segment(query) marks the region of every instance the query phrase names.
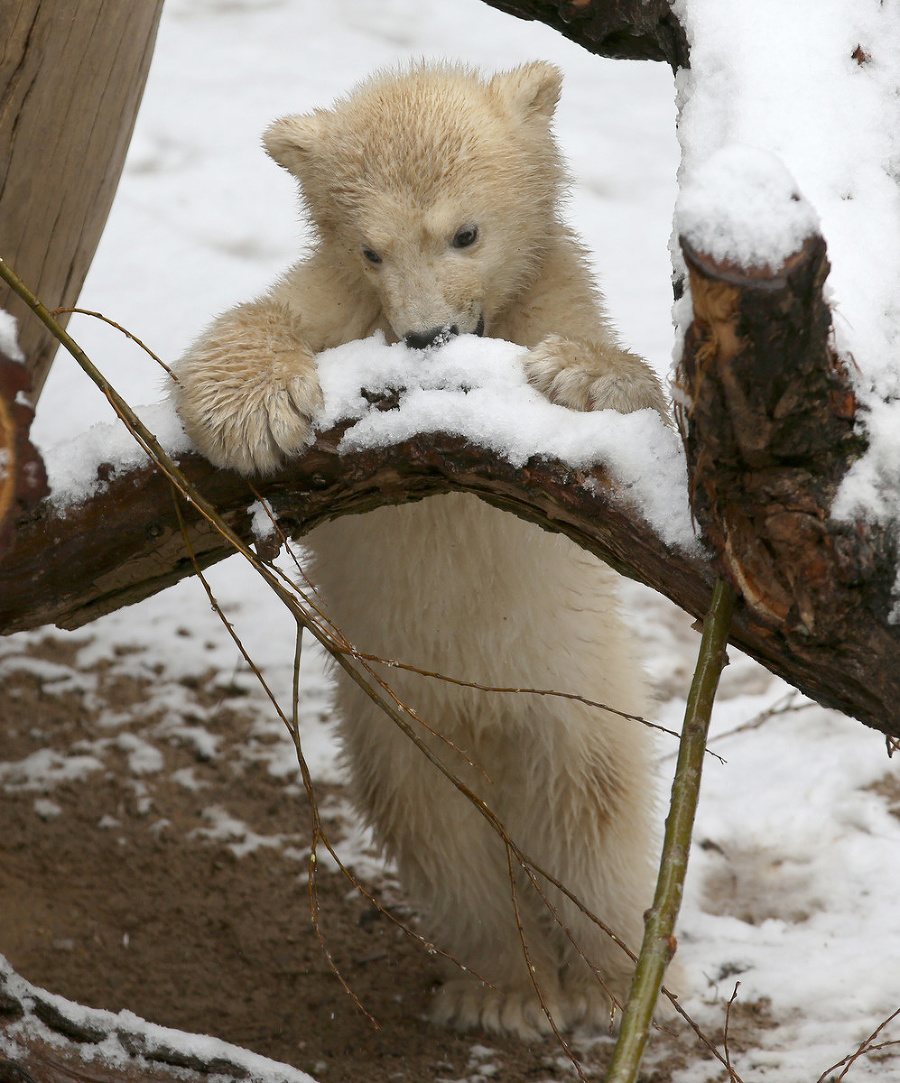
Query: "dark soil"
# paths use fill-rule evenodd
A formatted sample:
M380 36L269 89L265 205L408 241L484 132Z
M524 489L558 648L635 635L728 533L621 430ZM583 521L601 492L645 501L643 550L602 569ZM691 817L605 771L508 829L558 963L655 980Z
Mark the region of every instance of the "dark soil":
M179 737L157 745L165 760L163 769L137 775L125 748L108 747L102 769L46 790L0 787L0 951L28 981L81 1003L116 1011L126 1008L152 1021L182 1030L209 1033L307 1071L322 1081L502 1080L509 1083L575 1078L560 1047L552 1039L529 1045L487 1034L459 1034L431 1025L425 1017L437 976L436 960L361 896L340 872L319 875L320 931L335 966L368 1013L362 1012L334 973L311 920L306 866L295 850L309 844L310 816L305 793L241 754L255 738L245 702L212 672L189 688L198 703L220 704L215 728L222 742L212 758ZM5 676L0 704L0 762L20 761L41 747L70 755L111 734L100 722L100 706L124 713L146 700L148 681L119 674L110 663L95 665L96 690L50 691L45 678L15 668ZM203 810L220 805L263 836L290 835L294 846L262 846L238 858L228 843L197 833L210 826ZM675 1036L657 1035L643 1080L664 1083L689 1060L705 1055L685 1027ZM739 1052L766 1018L760 1005L738 1008L728 1031L733 1052ZM613 1045L605 1040L574 1044L587 1075L601 1078ZM76 650L70 640L49 638L29 649L31 656L71 666ZM368 888L400 917L408 920L394 886L387 879ZM339 809L342 789L332 784L318 792L323 807ZM172 779L173 772L192 768L193 789ZM346 826L338 817L325 823L337 838Z

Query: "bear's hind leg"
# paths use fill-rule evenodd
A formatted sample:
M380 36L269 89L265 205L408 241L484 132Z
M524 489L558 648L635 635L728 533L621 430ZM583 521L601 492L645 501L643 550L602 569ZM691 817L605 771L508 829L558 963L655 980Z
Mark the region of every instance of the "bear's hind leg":
M570 706L563 718L548 717L527 736L521 733L515 747L529 784L511 786L501 799L509 832L526 854L567 888L594 915L635 952L641 948L643 911L653 900L653 864L652 797L647 765L651 762L644 733L638 723ZM632 963L619 944L558 889L543 881L544 902L529 884L532 905L540 905L549 928L545 936L554 943L560 964L557 1024L563 1029L581 1027L597 1033L610 1028L613 1003L624 1004L632 976Z
M490 871L477 893L472 891L473 865L471 861L455 879L459 894L451 888L442 902L435 927L440 933L441 944L459 944L453 956L476 974L462 972L456 964L448 961L443 984L437 992L431 1014L434 1021L464 1029L480 1028L488 1031L511 1033L528 1040L552 1030L543 1006L559 1021L561 1013L560 960L533 898L533 891L513 859L515 902L505 848L494 838L484 860ZM446 935L452 924L453 936Z
M403 888L421 917L423 934L456 962L446 960L444 981L436 994L431 1014L435 1022L454 1027L512 1033L528 1040L550 1030L524 956L513 900L506 846L485 817L397 730L383 727L382 720L362 707L344 727L345 748L354 766L357 802L397 865ZM548 1009L559 1014L559 952L523 872L516 871L516 895L531 960ZM503 808L494 808L496 791L483 775L454 756L449 766L504 820ZM471 752L491 779L501 766L475 747ZM370 740L377 727L380 739Z

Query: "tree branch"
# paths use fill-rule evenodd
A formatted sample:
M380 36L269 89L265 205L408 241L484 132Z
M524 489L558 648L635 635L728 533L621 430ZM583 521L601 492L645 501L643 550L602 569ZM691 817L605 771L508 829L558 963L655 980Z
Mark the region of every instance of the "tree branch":
M673 589L699 617L709 599L714 579L704 560L663 544L602 466L585 473L551 461L532 461L523 468L514 467L494 453L454 435L420 435L391 447L340 454L338 448L346 423L319 435L312 447L278 473L250 483L235 473L214 468L196 453L178 459L181 469L244 540L253 541L248 508L258 494L266 498L286 535L299 537L327 519L454 491L471 492L494 505L572 539L625 574L638 577L658 590ZM170 482L149 464L112 477L112 467L99 467L99 493L83 504L58 510L49 500L19 520L15 551L0 563L0 629L4 634L52 623L71 629L153 594L195 571L179 523ZM193 507L181 507L188 539L200 566L205 568L230 555L231 549Z
M698 660L687 702L653 906L645 913L645 931L641 950L606 1083L634 1083L649 1036L652 1020L664 974L676 950L675 927L682 899L711 716L721 671L727 662L726 647L734 601L734 587L722 580L717 580L710 609L705 618Z
M392 447L338 454L343 425L319 435L309 450L276 475L255 482L254 489L268 500L286 535L300 536L329 518L456 491L468 492L546 529L559 532L629 576L641 580L698 618L708 609L718 571L715 560L698 552L688 553L664 544L602 465L584 473L551 461L534 460L518 469L491 452L452 435L420 435ZM113 477L110 468L100 467L101 491L83 505L61 511L47 501L19 520L15 550L0 561L0 631L7 633L52 623L74 629L101 615L156 593L195 571L178 522L172 485L150 465ZM845 711L892 736L900 736L900 726L894 710L900 666L897 637L882 607L881 626L867 631L867 650L843 642L784 634L748 605L737 602L730 641L817 700ZM243 539L252 540L250 506L257 498L246 480L231 472L217 470L196 454L181 457L180 467ZM192 506L182 508L188 539L200 566L207 567L231 554L229 548ZM841 664L851 654L853 666Z
M671 10L668 0L483 0L491 6L521 19L544 23L592 53L612 58L666 61L675 69L689 67L689 47L684 30Z

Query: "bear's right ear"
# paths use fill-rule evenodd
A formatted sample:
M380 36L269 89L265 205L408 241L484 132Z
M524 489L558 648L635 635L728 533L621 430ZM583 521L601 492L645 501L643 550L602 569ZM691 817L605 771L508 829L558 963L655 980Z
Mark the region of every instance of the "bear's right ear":
M272 123L263 136L263 145L268 154L280 165L295 175L300 176L313 151L320 131L321 123L316 115L296 115L282 118Z

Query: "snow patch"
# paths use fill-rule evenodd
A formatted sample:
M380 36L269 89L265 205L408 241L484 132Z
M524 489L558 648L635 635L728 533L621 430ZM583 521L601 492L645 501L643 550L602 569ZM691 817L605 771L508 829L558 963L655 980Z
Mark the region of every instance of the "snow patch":
M36 1039L52 1048L63 1044L63 1039L34 1013L35 1001L48 1005L63 1018L87 1034L96 1034L98 1041L84 1041L79 1044L79 1055L84 1061L119 1074L127 1066L136 1066L152 1075L159 1075L160 1052L173 1061L233 1064L244 1070L248 1083L316 1083L309 1075L291 1066L277 1062L211 1036L183 1032L148 1022L126 1009L118 1013L86 1007L35 987L14 972L4 957L0 955L0 988L6 988L25 1009L25 1013L0 1029L0 1054L13 1060L21 1060ZM142 1042L146 1057L132 1052L134 1042L122 1039L136 1035Z
M267 501L261 498L250 505L247 510L251 518L251 530L256 541L265 541L276 535L276 516Z
M24 363L25 357L18 345L18 326L16 318L4 309L0 309L0 352L15 361Z
M777 156L769 152L742 145L732 144L717 151L688 172L677 202L675 216L676 231L697 250L721 262L732 263L744 268L768 268L775 270L802 247L804 240L818 232L820 224L815 210L801 195L794 179Z
M825 237L831 269L825 290L834 316L834 341L854 378L871 446L846 477L833 510L839 517L862 517L884 522L900 519L900 480L897 411L900 405L900 83L896 59L900 53L900 25L895 4L869 0L796 0L787 6L778 0L677 0L673 7L691 42L691 67L677 76L683 193L679 199L677 228L686 231L690 241L749 267L760 260L773 266L815 228ZM683 300L675 309L680 341L688 317Z
M420 433L444 433L462 436L499 454L519 468L536 455L559 460L576 470L602 464L610 469L661 537L668 543L691 549L696 543L688 505L686 465L680 440L653 409L625 415L612 411L577 412L552 403L528 383L521 363L525 349L501 340L459 335L437 350L413 350L400 343L388 346L381 334L324 352L317 359L325 403L317 424L324 429L350 417L360 419L345 432L340 451L392 445ZM380 395L400 391L398 409L372 410L362 390Z
M51 492L50 501L60 510L83 503L106 488L109 481L129 470L139 468L150 460L123 422L97 423L78 437L52 447L43 453ZM171 402L165 400L159 403L139 408L136 412L169 455L175 456L193 450ZM102 478L97 475L101 467L105 467Z

